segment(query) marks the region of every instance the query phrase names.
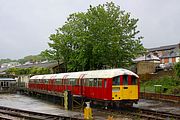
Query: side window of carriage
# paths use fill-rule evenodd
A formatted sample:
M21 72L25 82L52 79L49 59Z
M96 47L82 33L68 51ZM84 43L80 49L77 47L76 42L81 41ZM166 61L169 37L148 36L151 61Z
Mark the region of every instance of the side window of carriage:
M93 85L93 81L94 81L91 77L89 80L89 86L92 87Z
M49 80L47 78L45 81L45 84L48 84L49 82Z
M94 82L93 86L96 87L98 86L98 79L96 78L94 78Z
M79 86L80 84L79 83L79 79L75 79L75 85Z
M102 79L98 79L98 87L102 87Z
M69 80L69 84L72 86L74 86L76 84L75 79L74 80L73 78Z
M64 79L64 85L69 85L69 79Z
M85 83L85 86L89 86L89 79L84 79Z
M59 79L56 79L56 85L61 85L61 81L63 80Z

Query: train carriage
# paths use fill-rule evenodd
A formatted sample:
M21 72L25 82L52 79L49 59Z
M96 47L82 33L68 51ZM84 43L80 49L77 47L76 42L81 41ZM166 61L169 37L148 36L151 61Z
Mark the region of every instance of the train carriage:
M139 76L134 73L133 72L126 69L110 69L106 70L102 70L84 71L80 72L62 73L56 74L40 75L36 75L30 78L29 85L29 89L34 89L50 91L59 92L64 92L65 90L69 90L71 91L73 95L77 95L85 97L91 99L101 100L105 101L128 102L133 103L138 101L139 97Z

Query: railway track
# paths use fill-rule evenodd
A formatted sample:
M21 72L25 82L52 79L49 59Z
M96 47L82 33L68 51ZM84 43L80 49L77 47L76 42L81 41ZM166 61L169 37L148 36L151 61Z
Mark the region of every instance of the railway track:
M180 114L170 113L168 112L156 111L148 109L146 109L131 107L133 108L128 108L128 111L130 115L139 117L140 118L145 118L149 119L162 120L168 119L169 120L173 119L174 120L180 120Z
M124 115L131 118L136 119L141 119L156 120L180 120L180 114L170 113L168 112L156 111L148 109L140 108L133 107L129 107L127 108L120 108L112 109L114 108L108 109L103 109L97 108L95 109L99 112L102 112L107 115L108 114L109 116L113 116L117 117L122 115Z
M82 120L82 118L75 117L65 116L55 115L44 113L35 112L31 111L23 110L12 108L1 106L0 107L0 119L7 120L17 120L21 119L26 120Z

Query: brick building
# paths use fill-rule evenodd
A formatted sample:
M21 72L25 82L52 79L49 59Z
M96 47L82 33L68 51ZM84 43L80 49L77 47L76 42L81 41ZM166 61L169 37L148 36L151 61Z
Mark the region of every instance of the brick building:
M177 44L164 46L154 48L148 49L149 53L154 55L160 58L161 63L165 64L166 63L175 63L180 61L180 43Z

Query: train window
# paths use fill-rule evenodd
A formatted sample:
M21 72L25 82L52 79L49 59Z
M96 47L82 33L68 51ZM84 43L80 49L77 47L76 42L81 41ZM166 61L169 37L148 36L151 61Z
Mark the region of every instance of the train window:
M84 79L85 81L85 86L89 86L89 82L88 79Z
M112 84L116 86L119 86L120 84L120 76L115 77L113 79L113 83Z
M79 85L79 79L75 79L75 85Z
M70 81L70 85L74 86L76 84L75 79L70 79L69 83Z
M46 79L45 82L45 84L48 84L48 79Z
M108 80L104 79L104 88L107 88L107 81Z
M132 76L132 85L137 85L137 78L134 76Z
M33 80L29 80L29 83L33 83Z
M97 78L94 78L94 85L93 86L97 87L98 85Z
M102 87L102 79L98 79L98 87Z
M124 75L123 78L123 85L128 85L128 75Z
M57 79L56 82L57 85L61 85L61 79Z
M34 80L34 83L37 84L37 80Z
M89 86L91 86L92 88L93 84L93 79L89 79Z
M64 79L64 85L68 85L69 84L69 80L68 79Z
M41 79L40 82L42 85L44 83L44 79Z

